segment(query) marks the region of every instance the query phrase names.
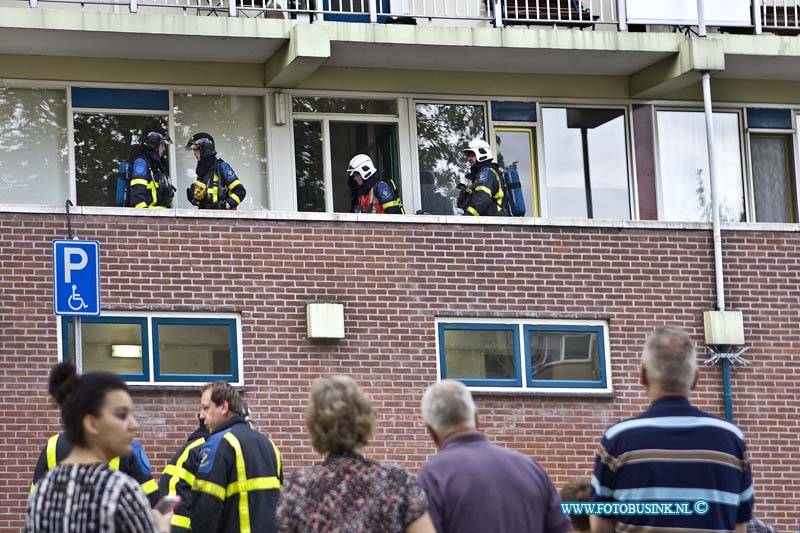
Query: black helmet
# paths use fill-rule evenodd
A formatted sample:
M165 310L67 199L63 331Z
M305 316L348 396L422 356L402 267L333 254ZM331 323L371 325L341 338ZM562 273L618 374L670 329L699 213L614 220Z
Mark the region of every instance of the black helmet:
M216 155L214 140L212 136L207 133L201 132L193 135L186 144L186 149L189 150L199 149L201 157L206 157Z
M159 147L162 143L166 144L170 143L169 139L164 135L158 132L153 131L146 134L144 140L142 144L147 147L155 151L157 151Z

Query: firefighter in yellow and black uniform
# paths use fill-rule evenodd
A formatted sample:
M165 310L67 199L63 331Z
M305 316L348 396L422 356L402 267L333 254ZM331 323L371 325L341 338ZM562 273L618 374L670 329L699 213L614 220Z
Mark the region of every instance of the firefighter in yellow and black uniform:
M238 533L245 532L274 533L276 529L276 508L282 488L282 474L280 453L274 443L249 425L244 416L244 406L239 392L226 382L215 382L205 386L202 393L200 417L210 432L199 452L199 463L193 488L191 511L191 529L193 533Z
M231 166L217 155L213 137L207 133L197 133L191 137L187 143L186 148L193 151L197 161L195 182L190 185L187 190L187 198L189 202L201 209L236 210L246 196L246 190Z
M135 439L131 444L131 453L121 457L115 457L109 461L109 467L113 470L118 470L128 475L139 482L151 505L155 505L158 499L158 484L152 479L150 464L141 445ZM49 437L46 447L42 450L34 471L33 480L31 491L41 478L70 454L71 448L62 432Z
M131 176L130 185L131 189L129 205L136 208L167 208L172 206L175 188L171 183L166 171L166 165L164 157L169 141L165 136L157 132L149 132L145 137L144 141L131 157Z

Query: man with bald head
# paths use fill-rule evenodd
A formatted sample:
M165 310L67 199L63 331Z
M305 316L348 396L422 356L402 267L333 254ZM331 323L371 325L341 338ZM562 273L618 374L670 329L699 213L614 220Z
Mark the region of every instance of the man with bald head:
M561 511L558 493L542 467L533 459L491 443L485 434L478 431L476 408L470 393L462 383L455 381L445 381L429 387L422 400L422 415L428 431L439 452L423 466L417 477L429 500L429 512L439 533L465 533L495 531L507 533L563 533L571 530L571 522Z
M735 425L700 410L689 402L689 396L697 382L697 359L694 343L686 332L672 327L658 327L647 339L643 352L640 379L651 405L642 415L616 424L606 431L596 457L592 484L595 502L635 504L645 502L690 502L692 514L655 515L631 514L615 516L591 516L591 529L595 533L658 531L720 531L744 533L752 512L753 494L750 465L743 434Z

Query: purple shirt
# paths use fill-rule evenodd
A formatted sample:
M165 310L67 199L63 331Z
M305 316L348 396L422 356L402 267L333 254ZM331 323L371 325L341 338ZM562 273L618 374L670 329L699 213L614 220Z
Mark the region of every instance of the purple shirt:
M477 432L458 433L447 439L442 450L421 468L417 478L428 496L430 515L439 533L462 533L496 531L506 533L562 533L572 530L570 519L561 512L559 495L543 468L531 458L491 443L483 433Z

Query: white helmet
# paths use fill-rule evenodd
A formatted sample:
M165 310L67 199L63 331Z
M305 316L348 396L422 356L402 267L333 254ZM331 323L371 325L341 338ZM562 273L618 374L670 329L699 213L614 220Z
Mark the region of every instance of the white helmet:
M347 175L352 175L357 172L360 174L363 180L369 180L372 176L376 174L377 170L371 158L365 154L358 154L351 159L347 171Z
M491 146L487 142L482 139L477 139L470 141L467 148L463 150L464 154L470 152L474 153L478 162L481 162L493 159L493 155Z

